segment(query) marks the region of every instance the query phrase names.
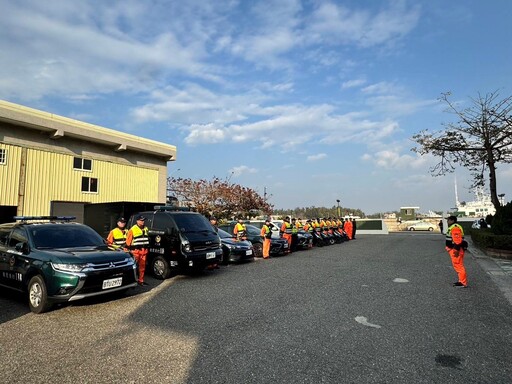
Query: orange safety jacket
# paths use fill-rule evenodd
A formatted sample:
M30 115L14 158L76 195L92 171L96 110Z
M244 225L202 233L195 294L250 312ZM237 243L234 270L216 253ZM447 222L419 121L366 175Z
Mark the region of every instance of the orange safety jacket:
M110 232L107 238L107 241L110 246L115 249L122 248L125 246L127 233L128 232L126 229L122 229L118 227L117 227L110 231Z
M130 249L136 249L134 250L143 249L149 249L148 227L140 228L136 223L128 232L126 240L126 246Z
M260 235L260 236L264 238L269 239L272 237L272 232L270 228L270 227L265 224L264 224L261 230Z
M291 235L292 233L292 225L288 222L284 221L281 227L281 232Z
M246 236L246 228L244 224L238 223L237 223L234 228L233 232L237 239L240 240L244 239Z
M455 248L456 249L460 249L464 240L464 233L463 229L459 224L455 223L454 222L447 230L445 239L446 247L447 248L451 249Z

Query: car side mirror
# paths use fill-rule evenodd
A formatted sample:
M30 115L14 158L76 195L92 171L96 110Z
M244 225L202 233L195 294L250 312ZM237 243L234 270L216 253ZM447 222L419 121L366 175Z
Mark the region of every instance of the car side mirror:
M24 254L28 254L29 253L29 249L28 244L24 242L20 242L15 245L15 250Z

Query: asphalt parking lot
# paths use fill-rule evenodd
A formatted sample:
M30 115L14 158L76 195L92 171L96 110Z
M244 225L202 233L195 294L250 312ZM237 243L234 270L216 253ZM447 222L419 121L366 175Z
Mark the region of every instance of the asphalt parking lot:
M126 296L95 299L62 306L44 315L31 314L23 296L0 288L0 374L4 383L108 383L495 383L511 383L512 373L512 307L505 289L512 287L512 275L507 272L507 263L500 265L476 252L466 255L466 264L470 288L455 289L450 285L456 280L440 234L399 233L388 235L360 235L356 241L238 265L231 265L195 276L177 276L162 282L148 277L149 286L135 289Z

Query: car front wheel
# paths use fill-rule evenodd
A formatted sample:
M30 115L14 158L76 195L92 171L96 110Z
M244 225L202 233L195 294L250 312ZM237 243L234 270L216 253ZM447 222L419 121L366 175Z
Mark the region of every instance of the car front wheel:
M38 275L31 278L28 285L29 305L31 311L37 314L45 312L49 310L51 306L49 303L48 298L46 284L41 276Z
M433 229L434 228L430 227L429 226L428 231L433 231Z
M253 243L253 248L254 256L257 257L262 257L263 255L262 244L260 243Z
M412 226L410 229L409 227L409 231L414 231L415 230Z
M162 280L167 279L170 275L170 268L169 264L165 258L161 256L156 256L152 261L152 268L151 268L154 276L158 279Z

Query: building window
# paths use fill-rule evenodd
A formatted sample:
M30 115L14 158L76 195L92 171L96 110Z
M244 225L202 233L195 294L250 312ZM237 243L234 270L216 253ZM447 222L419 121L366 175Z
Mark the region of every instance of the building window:
M97 193L98 191L98 178L82 177L82 184L81 191L84 192L92 192Z
M88 159L78 158L80 157L74 157L73 166L74 169L79 170L84 170L91 171L92 169L92 160Z
M0 149L0 165L5 165L7 160L7 153L6 149Z

